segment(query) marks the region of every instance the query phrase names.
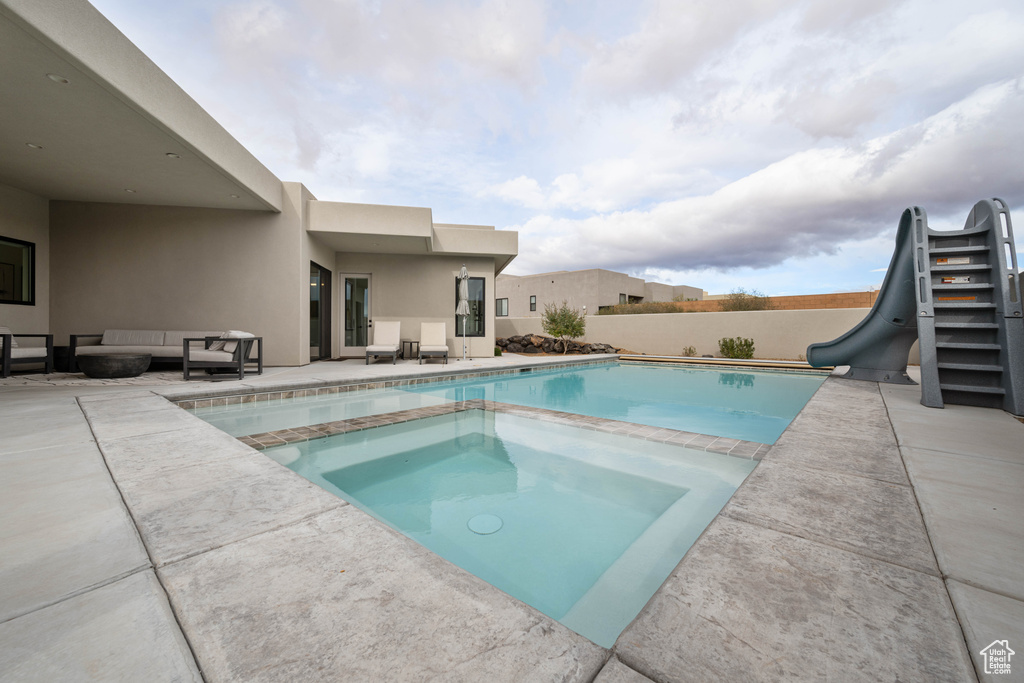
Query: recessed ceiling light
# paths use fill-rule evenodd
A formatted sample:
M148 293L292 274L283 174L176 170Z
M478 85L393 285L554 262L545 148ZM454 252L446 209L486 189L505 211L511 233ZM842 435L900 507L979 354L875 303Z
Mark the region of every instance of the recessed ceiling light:
M32 143L25 143L27 147L34 149L40 150L44 148L40 145Z
M124 191L128 193L136 193L136 190L127 188L126 187Z
M174 159L179 159L180 157L181 156L177 154L172 152L169 152L165 154L166 157Z
M68 84L69 80L61 75L53 73L48 73L47 76L49 79L57 83L64 84Z

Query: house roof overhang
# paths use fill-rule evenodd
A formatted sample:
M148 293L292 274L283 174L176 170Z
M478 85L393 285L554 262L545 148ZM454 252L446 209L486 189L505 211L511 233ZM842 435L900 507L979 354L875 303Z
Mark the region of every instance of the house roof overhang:
M308 232L321 242L339 252L360 253L456 255L494 258L496 273L501 272L518 254L518 233L514 231L496 230L490 226L433 224L431 210L427 208L328 202L312 200L308 202Z
M280 211L283 199L281 182L106 19L85 0L0 0L0 103L0 182L49 199L62 200Z

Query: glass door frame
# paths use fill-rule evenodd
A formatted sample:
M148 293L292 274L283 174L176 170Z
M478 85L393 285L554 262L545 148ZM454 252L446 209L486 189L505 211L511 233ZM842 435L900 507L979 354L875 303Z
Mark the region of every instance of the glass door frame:
M310 262L311 287L312 285L313 270L318 271L319 286L318 297L319 339L312 338L312 328L309 343L311 348L318 347L319 357L314 357L311 352L310 361L324 360L332 358L332 272L328 269L321 266L313 261ZM312 304L310 314L312 320ZM313 300L311 291L311 305Z
M368 273L360 273L338 272L339 290L339 318L341 322L339 339L341 348L339 354L342 358L364 358L366 351L366 345L356 346L350 346L347 343L346 327L347 323L346 308L348 295L347 280L355 278L365 279L367 283L365 304L367 325L366 336L367 345L372 343L372 275Z

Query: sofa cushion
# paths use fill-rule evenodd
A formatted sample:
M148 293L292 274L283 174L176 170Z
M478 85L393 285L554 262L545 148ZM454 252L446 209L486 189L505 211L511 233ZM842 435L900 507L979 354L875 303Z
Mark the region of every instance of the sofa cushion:
M47 354L47 349L44 347L24 347L14 348L12 346L10 357L14 359L38 358L45 361Z
M228 364L232 363L233 357L233 353L225 351L199 350L194 351L190 350L189 355L189 361L216 362L223 362Z
M90 346L76 347L76 356L97 355L106 355L122 353L127 354L149 354L156 358L176 358L180 359L182 356L182 351L180 347L176 349L172 347L164 346L107 346L94 345Z
M9 334L13 334L9 328L5 327L0 327L0 335ZM11 344L12 350L18 347L17 341L12 337ZM2 338L0 338L0 348L3 348L4 343Z
M141 330L125 330L111 329L104 332L101 345L112 346L160 346L164 344L165 335L165 331Z
M248 332L233 330L229 330L221 337L227 340L223 346L223 350L233 354L238 345L238 341L229 341L235 339L250 338L256 336Z
M165 338L163 342L164 346L175 346L179 352L182 350L183 339L188 338L218 337L223 333L220 331L176 331L168 330L165 334ZM203 348L203 342L193 342L189 344L195 348Z

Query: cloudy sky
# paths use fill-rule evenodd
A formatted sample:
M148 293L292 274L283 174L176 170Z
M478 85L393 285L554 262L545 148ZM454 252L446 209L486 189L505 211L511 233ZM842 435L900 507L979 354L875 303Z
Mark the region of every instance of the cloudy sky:
M522 274L600 266L671 284L689 284L716 293L742 288L776 295L860 290L881 285L902 209L914 204L926 208L932 228L960 228L975 201L998 195L1010 204L1024 245L1024 9L1019 0L691 0L681 1L387 0L92 0L93 4L281 179L303 182L319 199L432 207L435 222L486 224L519 231L520 254L506 272Z

